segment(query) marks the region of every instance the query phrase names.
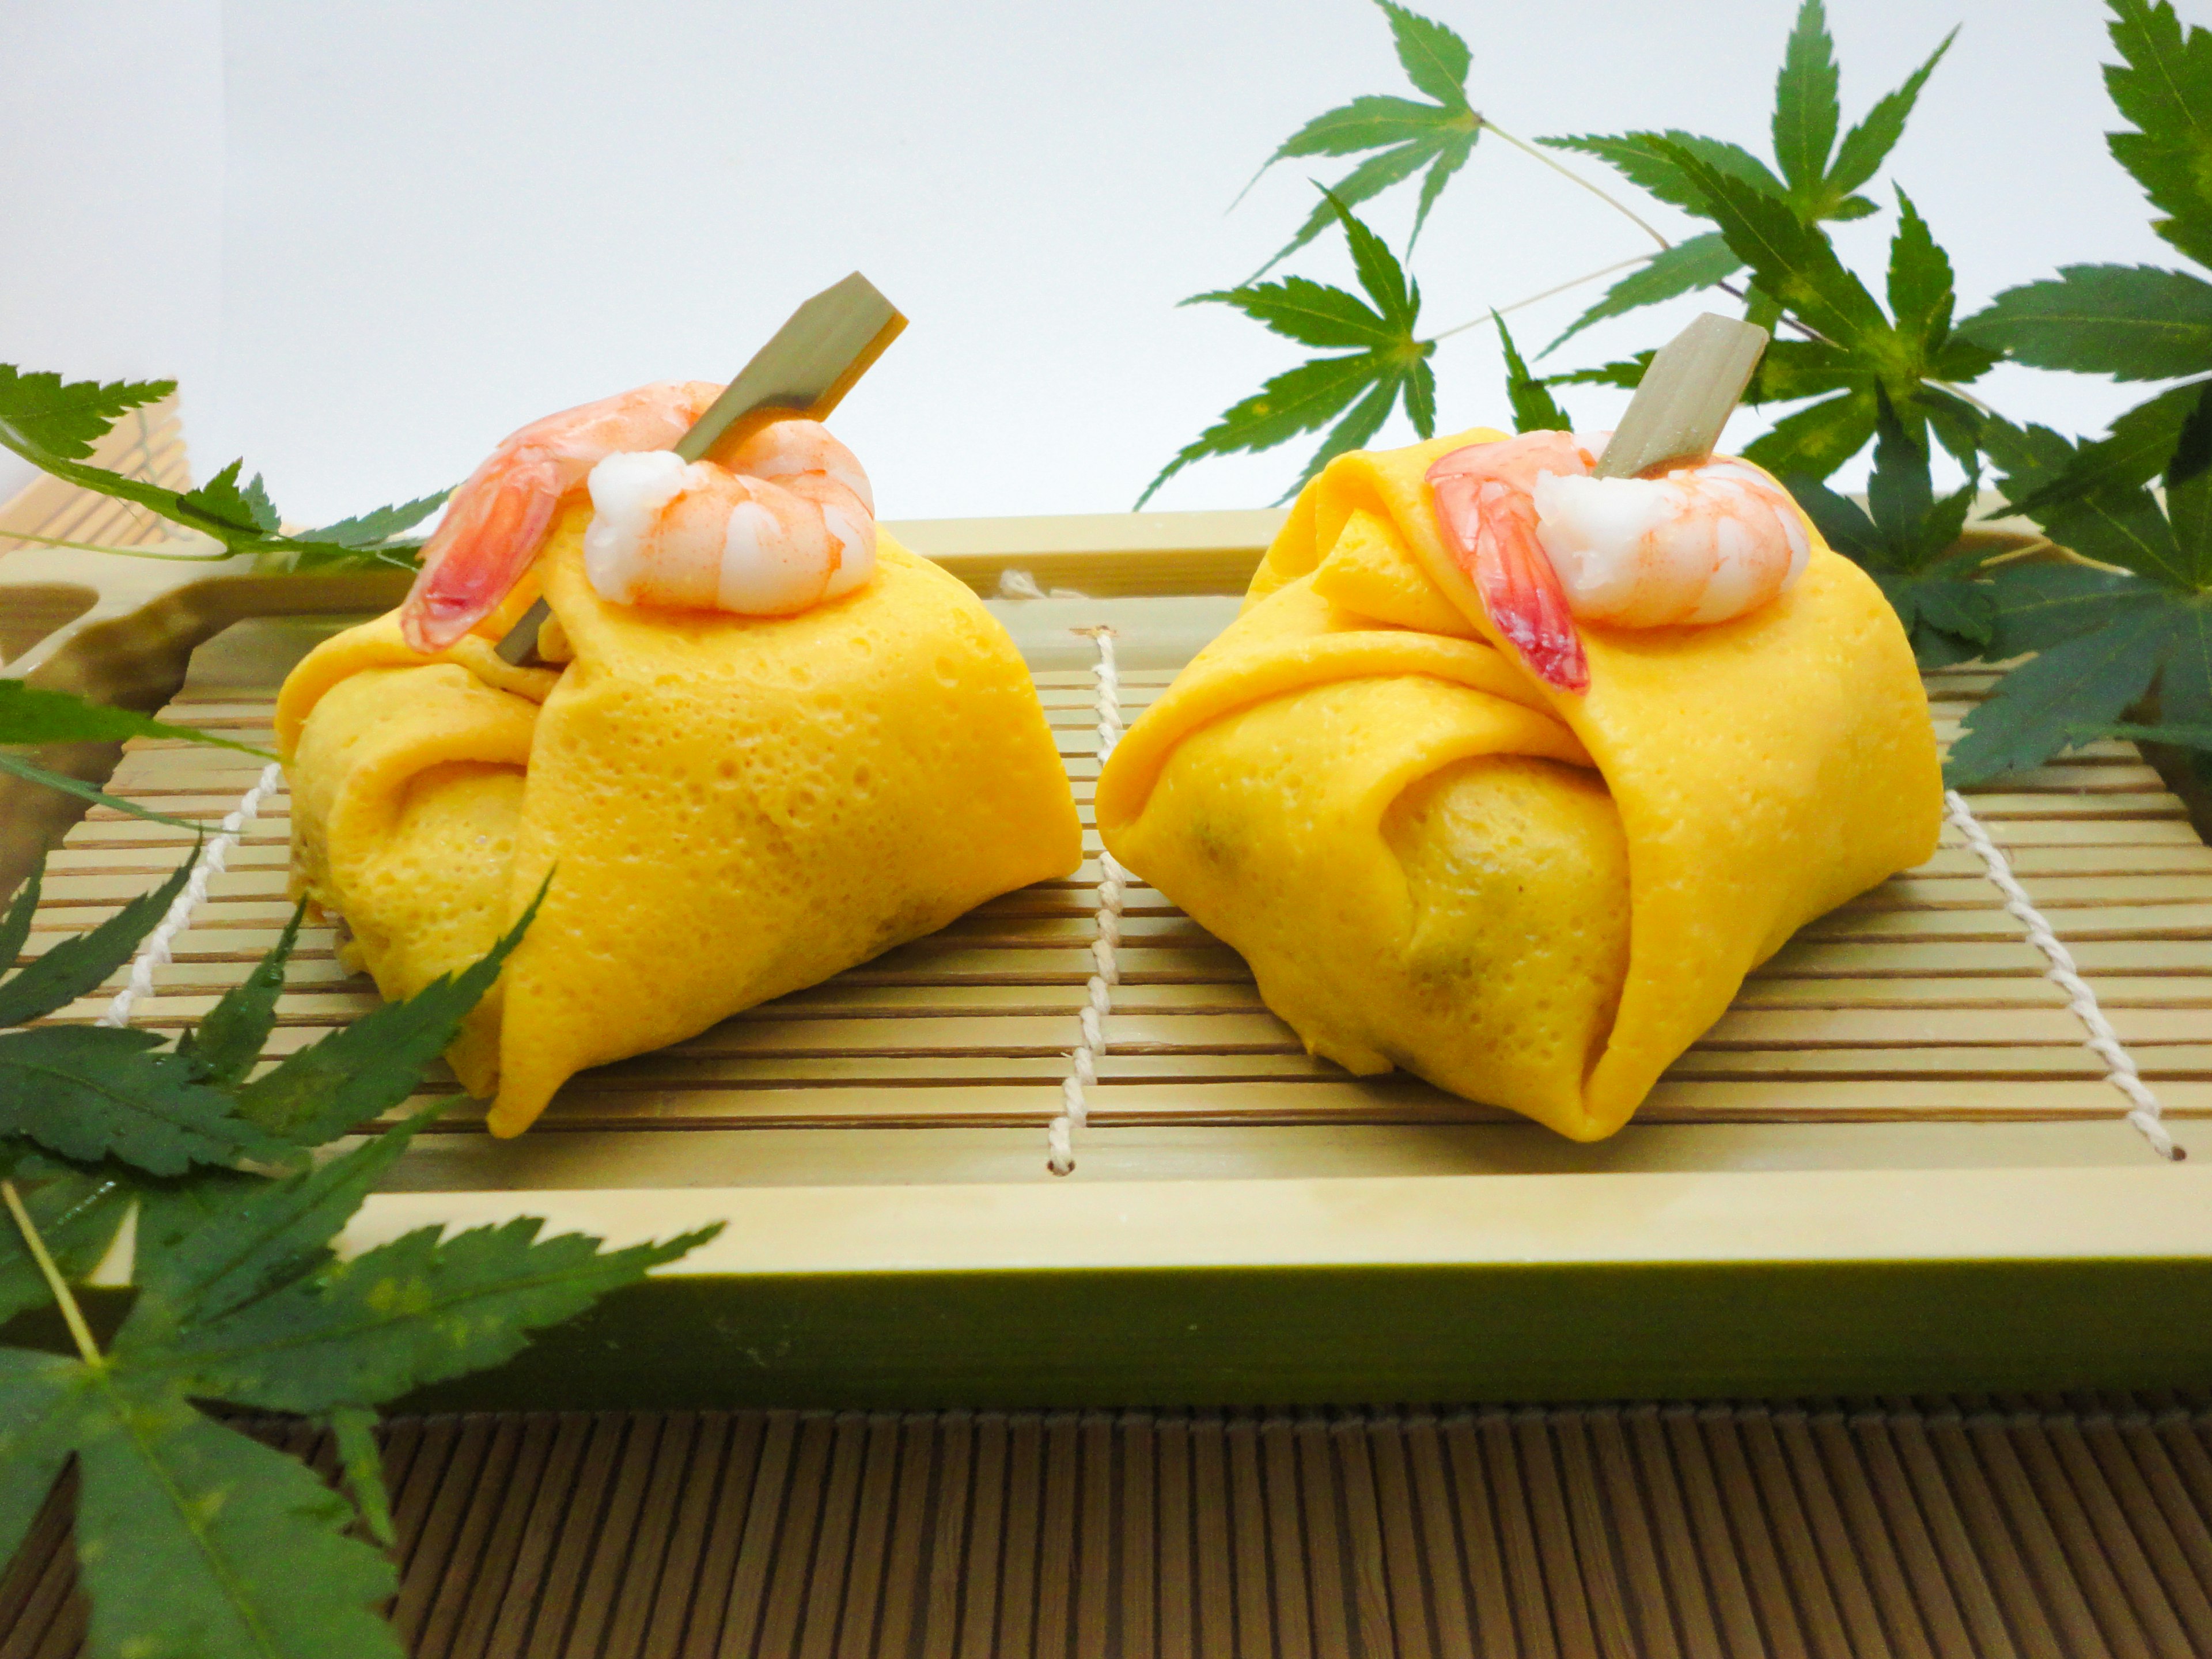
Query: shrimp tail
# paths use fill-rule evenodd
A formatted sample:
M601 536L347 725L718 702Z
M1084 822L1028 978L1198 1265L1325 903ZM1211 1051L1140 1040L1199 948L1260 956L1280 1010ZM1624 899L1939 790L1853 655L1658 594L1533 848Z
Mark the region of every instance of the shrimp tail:
M423 565L401 610L402 633L410 648L427 654L449 647L499 606L528 568L545 538L562 494L560 479L543 476L548 470L526 465L479 477L458 494L453 508L424 550Z
M1530 671L1553 688L1581 693L1590 684L1587 658L1558 575L1537 538L1534 515L1525 494L1498 480L1448 475L1434 481L1437 511L1452 533L1447 538L1462 568L1473 581L1493 623L1514 646Z

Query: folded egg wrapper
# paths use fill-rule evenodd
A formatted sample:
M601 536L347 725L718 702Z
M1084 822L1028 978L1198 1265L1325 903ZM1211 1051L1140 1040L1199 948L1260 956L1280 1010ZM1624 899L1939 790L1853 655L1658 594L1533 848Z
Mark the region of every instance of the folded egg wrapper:
M1102 730L1139 732L1178 673L1148 657L1121 613L1121 671L1011 669L996 720L968 703L915 714L914 731L979 743L961 791L1013 787L989 812L1012 843L915 842L915 813L895 813L831 848L802 880L750 884L734 865L704 883L671 839L669 812L716 779L678 769L669 800L641 800L635 780L588 778L558 821L597 810L631 824L578 890L659 910L647 969L625 962L579 988L554 977L527 1055L541 1129L617 1133L628 1145L678 1146L672 1131L725 1130L635 1164L746 1181L757 1151L797 1131L916 1128L961 1131L964 1176L1041 1175L1049 1125L1065 1124L1079 1068L1082 1168L1156 1170L1187 1153L1214 1169L1239 1146L1273 1169L1302 1130L1358 1128L1344 1167L1389 1167L1406 1125L1521 1125L1528 1119L1384 1066L1405 1060L1461 1088L1449 1054L1391 1052L1403 1038L1325 1017L1272 985L1305 1035L1269 1010L1250 964L1149 883L1103 861L1092 805ZM1499 1076L1498 1030L1528 1033L1514 1105L1577 1139L1607 1132L1623 1097L1639 1123L2088 1121L2125 1111L2048 963L1957 825L1944 823L1932 854L1863 891L1791 888L1786 869L1721 906L1747 963L1732 983L1654 984L1697 1029L1617 1063L1650 1073L1610 1097L1561 1052L1604 1049L1606 1009L1568 1006L1536 980L1628 982L1634 929L1605 860L1632 856L1606 790L1523 704L1492 697L1490 747L1457 734L1458 755L1394 788L1370 831L1413 884L1486 878L1517 926L1553 942L1556 960L1464 1016ZM2105 1015L2172 1118L2212 1112L2212 1047L2201 1039L2212 987L2212 852L2131 746L2105 742L1971 798L1972 809L2094 989ZM508 865L498 905L443 901L448 931L423 930L410 973L444 972L495 938L520 887L519 775L496 749L517 710L461 708L490 692L542 708L544 694L486 664L449 674L457 706L429 724L469 739L388 799L431 808L384 877L396 893L469 880L468 856ZM1172 745L1124 737L1116 763L1190 787L1206 742L1339 748L1338 778L1398 764L1361 735L1466 725L1467 672L1396 665L1249 702L1239 722L1184 720ZM263 800L129 1015L155 1030L189 1025L246 974L290 914L291 816L314 805L283 793ZM1389 538L1347 514L1308 568L1265 571L1245 621L1275 605L1255 641L1326 634L1297 588L1333 560L1329 603L1407 634L1392 647L1451 654L1471 631L1449 617L1402 614L1425 599L1392 563ZM52 857L31 951L95 922L191 854L185 833L96 809ZM356 918L350 939L327 919L303 932L269 1053L289 1053L376 1006ZM133 744L112 787L164 811L218 822L260 778L250 757L160 742ZM1282 881L1281 941L1239 939L1267 972L1373 902L1370 866L1346 857ZM744 975L776 993L701 1030L600 1065L589 1028L625 996L643 1018L696 1021L680 999L744 994ZM276 747L277 667L264 687L188 682L171 717ZM514 974L432 1090L487 1084L519 978ZM1555 851L1499 878L1498 855L1433 837L1472 814ZM794 922L903 857L901 899L851 911L843 934ZM1202 910L1215 896L1187 867L1205 839L1186 823L1172 858L1126 843L1123 862L1157 876ZM1948 738L1995 676L1964 668L1925 681L1939 738ZM1024 705L1038 710L1042 768L1008 784L1001 734ZM825 1136L802 1166L866 1179L865 1137ZM475 1135L497 1108L464 1103L440 1127ZM383 673L374 637L335 685ZM127 978L60 1015L97 1018ZM1050 809L1064 773L1080 823ZM855 963L823 979L809 947ZM1004 670L982 631L969 645ZM937 577L893 556L888 572Z

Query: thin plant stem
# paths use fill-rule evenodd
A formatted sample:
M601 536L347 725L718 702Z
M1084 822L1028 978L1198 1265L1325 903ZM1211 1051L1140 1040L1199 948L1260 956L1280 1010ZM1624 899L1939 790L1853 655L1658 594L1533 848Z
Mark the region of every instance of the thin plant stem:
M1503 141L1523 152L1604 201L1656 240L1662 251L1671 251L1674 246L1669 239L1607 191L1565 165L1547 152L1520 139L1482 117L1478 117L1483 127ZM1785 314L1778 319L1811 341L1824 337L1795 318ZM1712 284L1741 302L1749 304L1747 293L1724 280ZM1593 278L1584 277L1549 292L1554 294ZM1485 318L1462 327L1476 326Z
M15 539L58 548L169 562L204 562L226 560L237 556L227 550L206 554L162 553L145 548L93 544L44 536L22 531L0 531L0 540Z
M1997 413L1994 407L1956 384L1946 381L1929 379L1926 383L1935 386L1967 404L1985 416L1994 416Z
M1497 308L1498 314L1510 313L1617 271L1647 264L1652 256L1637 256L1628 259L1619 261ZM1492 316L1487 311L1484 315L1444 331L1431 337L1435 342L1491 323Z
M104 1363L88 1325L64 1276L57 1266L11 1179L0 1179L0 1194L54 1296L81 1355L87 1365L100 1368Z
M1674 246L1669 239L1606 190L1562 164L1557 158L1507 132L1485 117L1478 117L1482 127L1499 138L1598 197L1651 237L1663 252Z

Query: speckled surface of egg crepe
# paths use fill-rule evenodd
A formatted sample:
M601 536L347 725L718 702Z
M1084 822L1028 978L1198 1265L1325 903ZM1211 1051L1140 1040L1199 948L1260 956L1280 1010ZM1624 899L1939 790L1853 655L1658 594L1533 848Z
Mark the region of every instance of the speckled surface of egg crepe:
M546 594L574 656L562 671L508 668L476 636L433 659L409 652L391 615L327 641L295 669L279 699L278 738L294 782L295 884L349 925L356 956L387 997L403 997L484 952L553 876L539 916L448 1056L471 1093L491 1097L494 1132L520 1133L575 1071L683 1040L755 1003L804 987L940 927L990 896L1075 869L1081 835L1067 783L1024 664L1002 628L960 582L879 535L878 575L854 593L781 619L634 608L601 601L581 571L581 507L566 514L541 558Z
M1114 855L1247 957L1266 1000L1316 1052L1364 1075L1401 1066L1462 1096L1520 1111L1578 1140L1601 1139L1626 1123L1664 1069L1723 1012L1746 975L1806 922L1933 853L1942 815L1940 768L1924 694L1903 629L1872 580L1817 540L1803 578L1770 605L1714 627L1632 629L1581 624L1591 680L1586 694L1557 691L1526 672L1439 539L1424 473L1443 454L1503 434L1480 429L1397 451L1339 457L1301 495L1233 623L1129 731L1103 770L1097 794L1100 833Z

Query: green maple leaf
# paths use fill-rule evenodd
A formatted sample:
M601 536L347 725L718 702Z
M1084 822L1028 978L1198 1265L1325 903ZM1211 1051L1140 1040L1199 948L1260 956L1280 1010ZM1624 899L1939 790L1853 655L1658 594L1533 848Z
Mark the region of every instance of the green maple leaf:
M1897 611L1923 668L1948 665L1979 656L1990 645L1996 629L1995 591L1978 577L1978 561L1950 555L1972 507L1979 481L1972 476L1960 489L1939 498L1933 493L1927 450L1914 442L1884 398L1878 406L1878 440L1867 509L1830 490L1817 478L1800 473L1785 481L1829 545L1869 570Z
M2120 611L2150 603L2155 597L2150 585L2129 574L2073 564L2022 564L2001 570L1991 581L1997 602L1992 655L2000 659L2038 652L2101 627Z
M1996 660L2033 652L1968 718L1947 766L1947 777L1962 787L2042 763L2068 747L2119 730L2124 711L2154 691L2163 717L2183 727L2212 720L2212 473L2168 489L2165 507L2143 483L2110 483L2077 494L2053 495L2051 483L2081 473L2082 450L2046 428L2018 428L1992 418L1984 436L2008 500L2034 503L2029 513L2056 541L2117 570L2072 566L2020 566L2000 571L1991 581L1996 608L1990 657Z
M108 1027L48 1026L0 1036L0 1133L26 1136L67 1158L87 1161L115 1155L156 1174L179 1174L195 1163L229 1166L246 1160L284 1161L296 1149L234 1114L230 1098L193 1080L187 1063L173 1054L152 1054L161 1039L145 1030Z
M1647 349L1631 358L1577 370L1562 372L1544 377L1544 384L1548 386L1568 385L1602 385L1631 391L1636 389L1656 354L1656 349Z
M64 743L117 742L137 737L156 737L217 744L270 760L265 752L192 727L161 721L132 711L91 702L70 693L31 686L20 679L0 678L0 745L38 745ZM69 775L55 772L4 746L0 746L0 771L143 818L198 831L204 827L193 821L156 811L127 798L114 796Z
M1542 382L1532 376L1500 314L1493 310L1492 319L1498 331L1507 374L1507 397L1515 417L1516 433L1571 429L1571 422Z
M206 827L196 821L160 812L125 797L113 796L70 775L53 771L8 750L0 749L0 771L39 786L74 796L93 805L106 806L147 821L199 832Z
M1287 495L1295 493L1335 455L1360 447L1379 430L1400 403L1421 437L1433 435L1436 384L1428 361L1436 343L1415 338L1421 295L1385 244L1334 195L1324 190L1324 203L1343 228L1365 301L1346 291L1297 277L1194 295L1184 304L1226 304L1302 344L1352 349L1348 355L1313 359L1267 381L1260 392L1230 407L1218 421L1174 457L1137 499L1139 509L1166 481L1190 464L1207 457L1262 450L1336 422Z
M1681 169L1678 156L1685 152L1759 195L1781 202L1804 228L1864 217L1876 211L1875 204L1856 192L1872 179L1899 139L1924 84L1957 35L1954 28L1904 83L1885 96L1838 142L1840 79L1821 0L1802 0L1778 74L1771 130L1776 166L1771 167L1741 146L1674 129L1607 136L1583 135L1540 138L1540 143L1595 156L1660 200L1697 216L1713 219L1705 191ZM1546 349L1547 353L1595 322L1722 282L1746 263L1728 240L1708 234L1675 246L1618 283Z
M1336 202L1355 205L1426 169L1407 252L1448 180L1470 157L1483 123L1465 90L1472 55L1464 40L1449 27L1386 0L1376 0L1389 25L1399 58L1410 82L1431 102L1390 95L1362 96L1312 119L1277 149L1255 176L1255 183L1279 161L1300 157L1374 153L1330 187ZM1294 237L1255 273L1253 281L1319 234L1331 222L1329 204L1317 204Z
M243 485L239 482L244 463L236 459L200 487L183 493L179 501L197 511L230 524L257 539L264 539L279 532L280 517L258 474Z
M128 383L63 382L58 375L0 364L0 445L53 476L97 493L143 506L166 520L215 539L228 554L255 554L281 567L395 564L411 568L409 544L384 538L428 515L443 496L381 509L302 538L286 536L280 530L280 518L258 476L241 484L242 462L234 462L198 489L180 491L88 464L94 444L121 415L173 392L172 381ZM381 536L368 532L386 526Z
M301 538L304 542L358 550L373 549L388 542L430 515L446 502L453 491L447 489L406 502L386 507L309 532Z
M276 1006L284 988L286 970L304 919L307 901L300 901L277 941L240 983L229 988L195 1029L186 1030L179 1040L178 1054L188 1062L195 1080L224 1087L240 1085L259 1057L275 1023Z
M82 1170L18 1146L0 1153L0 1172L25 1188L22 1200L62 1273L74 1282L91 1274L111 1248L134 1200L134 1186L129 1179L98 1170ZM51 1300L51 1291L39 1267L12 1225L0 1236L0 1325ZM7 1498L0 1491L0 1509Z
M385 1558L345 1534L354 1510L299 1464L203 1417L194 1401L325 1413L351 1427L348 1474L388 1528L388 1506L363 1425L367 1408L423 1385L498 1363L520 1349L532 1332L562 1320L710 1238L718 1227L614 1252L580 1235L538 1239L538 1222L524 1220L442 1238L428 1228L345 1261L328 1247L422 1119L415 1120L313 1170L269 1184L188 1234L142 1273L140 1295L107 1352L74 1359L0 1348L0 1553L12 1552L66 1456L76 1454L82 1474L77 1528L82 1581L91 1600L94 1654L397 1656L397 1639L374 1613L396 1586Z
M2115 419L2103 441L2082 446L2071 465L2015 501L2024 511L2100 497L2162 475L2172 491L2212 467L2212 380L2191 378L2212 374L2212 283L2191 273L2144 266L2079 264L2062 268L2057 276L2005 290L1960 331L2024 363L2128 380L2186 379ZM2111 37L2124 60L2104 71L2117 108L2134 128L2107 135L2112 154L2132 173L2164 216L2153 228L2191 258L2212 264L2212 34L2193 25L2185 33L2170 4L2113 0Z
M404 1003L386 1005L287 1057L266 1073L239 1086L236 1096L245 1116L301 1145L318 1145L366 1122L410 1097L423 1071L453 1042L463 1018L489 989L536 915L551 881L550 876L524 915L492 951L465 969L440 978Z
M1729 246L1752 270L1758 290L1824 337L1808 342L1779 341L1770 346L1752 395L1770 399L1835 394L1784 417L1743 452L1772 472L1826 477L1876 434L1885 399L1916 447L1924 447L1930 433L1971 471L1975 465L1980 416L1947 386L1978 379L1996 360L1986 349L1965 339L1953 329L1954 284L1951 264L1909 198L1900 190L1887 286L1890 313L1841 262L1825 231L1800 219L1786 203L1719 170L1684 148L1661 143L1658 147L1702 197Z
M2173 386L2115 418L2104 439L2080 445L2067 465L2011 501L2016 510L2027 514L2130 489L2164 474L2169 489L2202 473L2212 458L2212 380Z
M1547 354L1585 328L1607 319L1717 284L1741 268L1742 262L1717 231L1682 240L1662 251L1613 285L1603 296L1544 349Z
M191 726L161 720L135 711L90 701L70 692L33 686L19 679L0 678L0 744L27 745L82 742L120 742L134 738L168 738L228 748L266 760L276 758L264 750Z
M286 962L296 940L300 910L262 961L166 1054L145 1031L50 1026L0 1036L0 1174L14 1157L52 1182L33 1194L67 1218L97 1260L131 1201L138 1203L140 1259L149 1259L217 1211L229 1210L258 1180L212 1167L249 1157L278 1165L407 1099L491 981L537 909L535 906L488 957L404 1003L388 1005L247 1081L272 1029ZM186 878L188 865L161 889L137 898L88 936L62 943L0 988L0 1011L9 1020L34 1019L96 987L134 953ZM0 964L21 952L40 892L35 873L0 922ZM0 1304L21 1290L32 1271L8 1231L0 1227ZM115 1097L88 1107L68 1093L56 1105L50 1069L63 1064ZM158 1179L191 1164L202 1165L184 1180Z
M2069 483L2087 472L2081 458L2098 446L2076 447L2048 428L2034 426L2023 429L1994 418L1984 422L1984 442L2003 473L1999 486L2007 499L2041 526L2052 540L2089 558L2127 570L2183 595L2193 595L2212 583L2212 528L2202 521L2206 479L2203 475L2169 490L2164 510L2151 490L2140 483L2109 482L2099 487L2076 489Z
M188 859L158 888L138 896L88 933L60 942L0 984L0 1027L20 1025L49 1014L96 988L132 956L139 944L154 928L189 879L191 860ZM11 966L23 947L42 888L43 871L34 873L14 901L0 935L0 973Z
M2106 84L2119 112L2136 129L2107 135L2110 151L2143 187L2154 205L2169 216L2154 222L2156 232L2192 258L2212 266L2212 34L2192 25L2185 35L2171 4L2138 0L2113 0L2110 33L2124 62L2104 69Z
M1962 788L2039 764L2075 741L2081 728L2108 726L2148 690L2172 641L2174 623L2163 606L2146 605L2123 610L2095 630L2051 646L2008 673L1989 698L1969 714L1946 763L1946 781Z
M143 1283L140 1297L110 1350L117 1363L188 1379L192 1394L268 1410L308 1414L374 1403L501 1363L523 1348L531 1330L564 1321L658 1265L677 1259L720 1231L714 1226L662 1243L605 1253L599 1240L569 1233L540 1240L541 1222L529 1218L441 1237L438 1227L423 1228L344 1261L324 1248L405 1146L412 1124L389 1132L313 1171L264 1187L235 1216L219 1218L177 1244Z
M2118 380L2160 380L2212 374L2212 283L2189 273L2144 266L2078 264L2062 268L2058 276L2007 289L1962 327L1973 339L2032 366L2110 374Z
M64 1158L91 1164L113 1155L156 1175L179 1175L194 1164L234 1164L247 1158L285 1162L297 1149L236 1113L233 1100L201 1083L185 1058L150 1053L160 1039L143 1030L94 1026L47 1025L0 1033L0 1137L22 1137ZM58 944L0 984L0 1026L25 1024L92 992L129 959L161 918L190 876L190 859L161 887L136 899L89 933ZM20 951L40 888L35 877L17 898L0 931L0 946L14 942L9 958Z
M0 441L13 448L31 446L69 459L85 459L119 416L133 409L155 403L175 392L175 381L64 383L55 373L23 373L12 365L0 364Z
M396 1659L401 1648L377 1611L396 1587L387 1558L349 1534L357 1517L381 1540L392 1534L371 1425L374 1407L426 1384L501 1363L542 1330L693 1249L717 1229L612 1251L586 1236L538 1237L541 1223L525 1219L443 1237L429 1228L343 1261L331 1243L435 1108L330 1160L276 1181L224 1170L165 1181L117 1158L84 1168L0 1140L0 1170L24 1217L0 1234L0 1310L11 1314L46 1298L76 1310L68 1285L105 1255L131 1202L137 1203L136 1303L106 1353L81 1324L76 1358L0 1346L0 1560L13 1553L67 1459L76 1458L81 1479L76 1522L80 1582L90 1602L89 1650L101 1659L190 1654L209 1659ZM267 977L293 942L290 929L254 980L228 994L204 1023L189 1055L159 1057L195 1070L204 1133L237 1121L238 1080L267 1034L273 1002ZM450 1032L527 927L526 915L492 956L392 1013L352 1060L391 1073L380 1088L410 1092L430 1056L417 1036ZM309 1413L331 1425L357 1509L298 1463L204 1416L198 1401ZM25 943L35 886L0 920L0 957ZM328 1113L293 1117L286 1146L323 1133ZM31 1261L26 1222L56 1265L52 1279ZM103 953L145 917L143 908L100 945Z

